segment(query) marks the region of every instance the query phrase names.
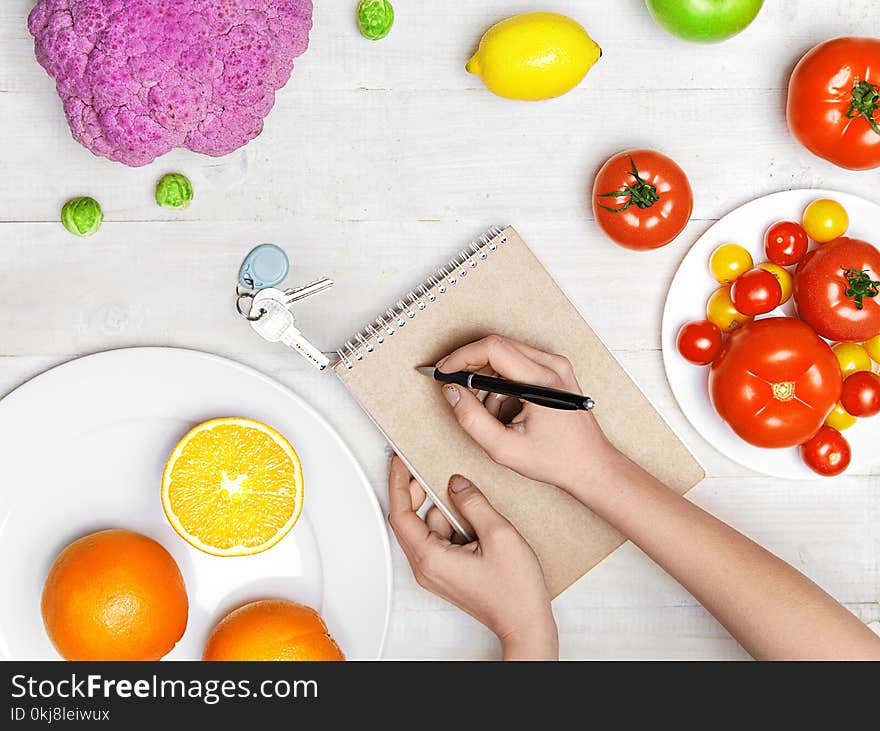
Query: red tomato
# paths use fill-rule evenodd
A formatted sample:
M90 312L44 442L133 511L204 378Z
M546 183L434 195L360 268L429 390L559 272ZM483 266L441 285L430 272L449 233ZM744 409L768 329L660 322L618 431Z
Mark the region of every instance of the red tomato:
M851 458L851 450L848 442L840 432L830 426L823 426L812 438L800 446L800 450L803 461L815 472L824 476L835 476L841 473L849 466Z
M853 416L860 417L871 417L880 413L880 376L868 371L859 371L849 376L844 380L841 397L841 403L846 412Z
M718 326L707 320L688 322L680 328L677 337L677 349L684 359L695 365L707 365L713 361L720 351L722 344L722 332Z
M857 342L869 340L880 333L880 260L880 252L868 242L841 236L810 252L802 259L795 272L794 297L799 317L810 325L820 335L830 340L846 342Z
M734 281L731 290L731 298L736 309L742 314L752 316L766 314L779 306L782 298L782 290L779 280L770 272L760 268L755 268L743 274Z
M597 174L592 193L592 206L595 219L606 235L622 247L638 250L654 249L668 244L681 232L689 219L693 206L693 194L686 174L675 162L666 156L651 150L634 150L619 153L607 161Z
M787 115L789 128L798 141L816 155L844 168L862 170L880 166L880 115L878 89L880 78L880 38L857 38L849 37L830 40L820 44L807 53L795 67L789 85Z
M732 332L711 367L709 378L710 397L717 412L742 439L755 446L773 448L797 446L811 438L819 429L839 399L841 390L841 374L837 359L826 342L817 336L807 324L793 318L777 317L754 321Z
M806 254L809 244L807 233L799 223L788 221L780 221L769 228L765 235L765 254L770 261L780 266L790 266L795 264Z

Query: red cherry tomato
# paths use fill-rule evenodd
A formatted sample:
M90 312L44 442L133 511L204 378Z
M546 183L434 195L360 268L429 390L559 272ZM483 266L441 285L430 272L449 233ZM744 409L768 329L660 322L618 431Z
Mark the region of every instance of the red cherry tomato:
M736 309L742 314L752 316L766 314L779 306L782 298L782 290L779 280L769 271L759 268L754 268L743 274L734 281L731 290L731 298Z
M623 152L614 156L603 165L596 177L592 193L592 206L595 219L605 234L620 246L637 250L660 248L675 239L689 220L693 205L692 189L684 171L670 158L655 151L643 149Z
M844 381L841 396L841 403L843 407L850 415L858 417L871 417L880 413L880 376L869 371L859 371L847 377Z
M809 244L807 233L799 223L788 221L781 221L774 224L766 231L764 244L766 257L772 262L781 266L790 266L796 264L806 254Z
M839 431L828 426L823 426L812 438L800 446L800 450L803 461L815 472L824 476L835 476L841 473L849 466L851 458L851 450L848 442Z
M722 346L722 332L718 326L707 320L701 320L687 323L681 327L678 333L676 343L679 352L685 360L696 365L707 365L714 361Z

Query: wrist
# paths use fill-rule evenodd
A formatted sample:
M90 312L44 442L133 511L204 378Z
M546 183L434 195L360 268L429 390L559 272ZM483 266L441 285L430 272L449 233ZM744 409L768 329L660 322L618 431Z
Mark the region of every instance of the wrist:
M544 611L529 617L526 621L521 622L517 627L504 633L498 633L502 649L502 659L506 661L549 661L558 660L559 651L558 642L558 630L549 604Z
M621 469L621 464L626 458L609 442L603 438L600 444L585 451L569 462L568 467L562 480L556 486L590 508L594 501L600 498L602 493L612 487Z

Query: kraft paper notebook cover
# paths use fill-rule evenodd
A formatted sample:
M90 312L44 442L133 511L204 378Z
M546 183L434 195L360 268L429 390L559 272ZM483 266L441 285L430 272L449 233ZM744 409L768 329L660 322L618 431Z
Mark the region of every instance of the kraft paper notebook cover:
M551 595L555 597L624 542L622 536L571 497L552 486L534 482L492 462L457 425L437 383L415 371L415 367L433 364L455 348L495 331L548 351L565 354L573 361L581 387L596 400L595 415L610 440L627 455L682 494L705 477L702 468L607 349L513 229L493 229L359 332L341 349L334 370L435 501L463 532L471 531L450 506L446 487L451 474L460 473L472 480L527 539L540 559Z

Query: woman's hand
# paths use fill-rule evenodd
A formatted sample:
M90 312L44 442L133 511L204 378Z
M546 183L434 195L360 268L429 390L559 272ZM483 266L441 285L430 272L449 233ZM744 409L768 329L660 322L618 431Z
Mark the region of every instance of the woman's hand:
M451 478L448 489L451 501L472 526L478 537L476 541L463 545L452 543L452 528L436 507L431 509L423 521L416 513L425 500L425 493L399 458L393 457L389 476L390 512L389 521L420 585L457 606L491 629L501 640L504 659L556 659L558 655L558 636L543 575L534 552L525 540L505 518L495 511L481 492L465 478L456 475Z
M483 404L471 390L452 384L443 386L444 395L453 408L456 419L464 430L496 462L532 479L554 485L570 492L584 485L588 464L590 474L598 477L616 453L604 435L590 412L556 410L524 402L521 412L507 425L497 418L504 396L489 394ZM447 373L463 370L497 374L506 379L582 393L570 361L563 356L546 353L519 342L497 335L490 335L456 350L438 363L436 368Z

